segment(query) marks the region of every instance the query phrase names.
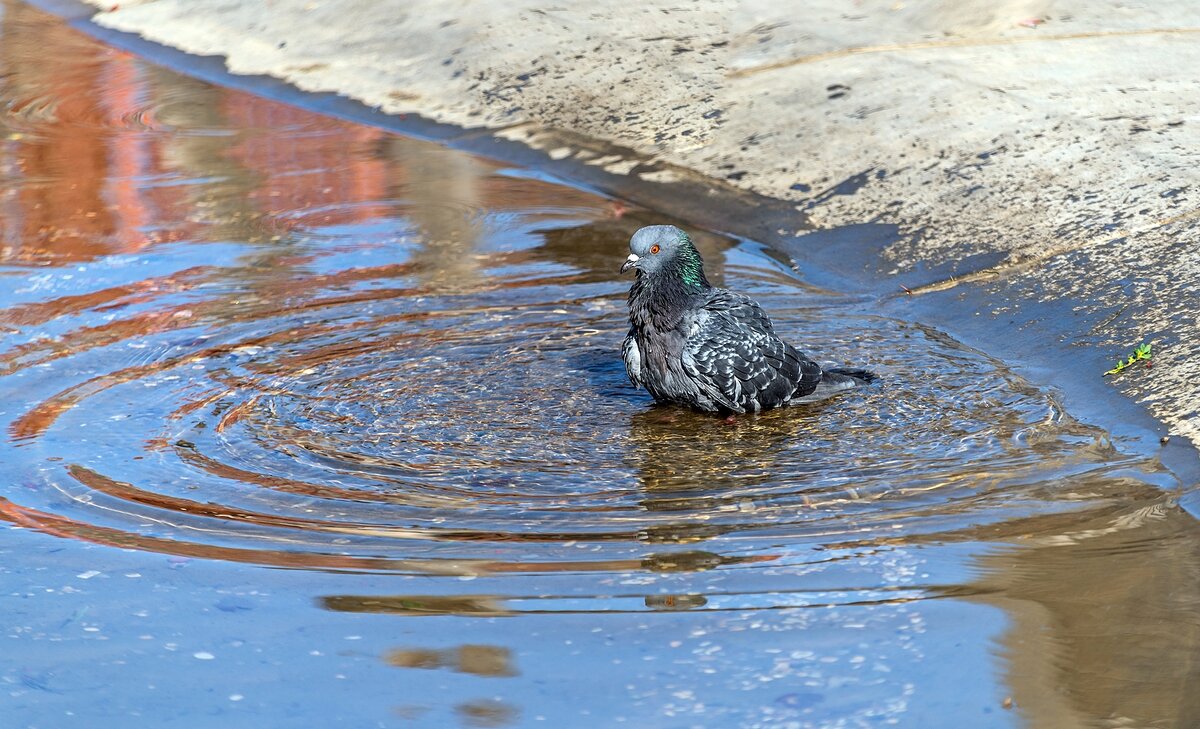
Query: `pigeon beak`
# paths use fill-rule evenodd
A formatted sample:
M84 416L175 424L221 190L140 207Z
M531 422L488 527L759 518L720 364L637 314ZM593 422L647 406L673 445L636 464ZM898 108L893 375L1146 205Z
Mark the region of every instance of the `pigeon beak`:
M623 274L631 268L636 267L640 259L637 255L631 253L623 264L620 269L620 273Z

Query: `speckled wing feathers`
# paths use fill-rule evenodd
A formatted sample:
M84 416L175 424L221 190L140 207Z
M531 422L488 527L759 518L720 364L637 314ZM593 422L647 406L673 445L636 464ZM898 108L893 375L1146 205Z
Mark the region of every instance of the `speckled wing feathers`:
M722 289L713 289L707 301L692 313L690 329L683 348L683 367L700 390L721 407L736 412L757 411L787 403L790 399L810 394L821 380L821 368L776 336L765 312L750 298Z

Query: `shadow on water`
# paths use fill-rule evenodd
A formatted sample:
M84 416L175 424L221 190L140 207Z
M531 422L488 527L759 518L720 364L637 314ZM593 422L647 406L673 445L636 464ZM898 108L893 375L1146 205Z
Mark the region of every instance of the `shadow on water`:
M211 710L188 686L218 686L225 725L300 725L298 715L366 724L508 726L541 718L570 726L606 721L809 726L874 724L1004 726L1186 726L1196 723L1195 522L1175 505L1179 487L1154 459L1124 452L1102 429L1074 420L1049 393L935 329L889 318L876 301L846 297L797 279L788 266L751 243L695 232L714 279L751 292L771 311L778 329L816 355L872 366L884 384L819 404L730 421L655 405L628 385L619 357L627 282L615 274L631 232L665 216L540 180L529 172L181 77L98 45L21 4L5 0L0 25L0 361L3 489L0 510L15 545L0 583L27 602L10 630L29 658L4 674L22 727L47 710L96 714L95 726L126 725L130 715ZM107 640L93 660L119 675L160 676L162 705L137 684L58 691L63 676L90 669L88 637ZM284 683L251 658L217 674L195 673L215 652L195 647L187 665L172 661L189 640L297 666L298 680ZM327 688L322 705L292 685ZM151 586L124 589L108 572ZM252 704L234 676L259 691Z

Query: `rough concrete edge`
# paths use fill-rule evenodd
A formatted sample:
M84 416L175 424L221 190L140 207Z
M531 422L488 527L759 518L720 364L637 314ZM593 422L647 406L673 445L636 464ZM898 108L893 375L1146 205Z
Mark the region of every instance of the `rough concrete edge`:
M832 244L847 242L837 231L812 231L829 234L829 243L798 250L794 233L810 227L793 203L753 194L687 169L673 166L600 140L557 129L536 128L531 124L488 130L472 130L432 121L414 114L393 116L338 94L305 92L275 77L236 75L227 70L223 56L196 56L131 33L109 29L92 21L99 10L78 0L24 0L31 5L61 17L73 27L97 39L182 74L343 119L426 140L505 163L529 167L563 183L653 209L671 209L674 216L711 231L758 241L797 260L807 275L819 276L825 284L877 295L886 306L908 297L874 265L854 271L817 262ZM972 282L911 298L920 322L939 328L964 343L1005 362L1015 372L1060 394L1066 412L1098 425L1124 444L1158 460L1186 487L1200 482L1200 448L1179 436L1162 445L1170 427L1102 380L1078 377L1079 371L1101 371L1110 365L1107 353L1078 351L1060 340L1049 346L1046 338L965 313L962 305L946 305L958 293L978 300L986 294ZM626 174L609 172L614 155L625 161ZM930 272L933 281L915 281L912 288L946 278L946 271ZM1186 505L1192 513L1200 515L1200 500ZM573 151L564 157L552 153L563 147ZM588 163L599 158L610 160L602 166ZM879 251L858 251L854 254L877 256Z

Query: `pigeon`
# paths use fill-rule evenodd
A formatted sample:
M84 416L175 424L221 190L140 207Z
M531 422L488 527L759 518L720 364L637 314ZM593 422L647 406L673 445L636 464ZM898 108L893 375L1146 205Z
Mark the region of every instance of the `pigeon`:
M685 231L669 224L643 227L630 238L630 254L619 271L637 270L628 298L630 328L623 345L623 357L631 384L645 388L657 402L682 405L701 411L734 414L760 411L799 402L810 402L876 380L876 375L864 369L824 368L778 337L768 316L756 302L745 295L709 284L700 254Z

